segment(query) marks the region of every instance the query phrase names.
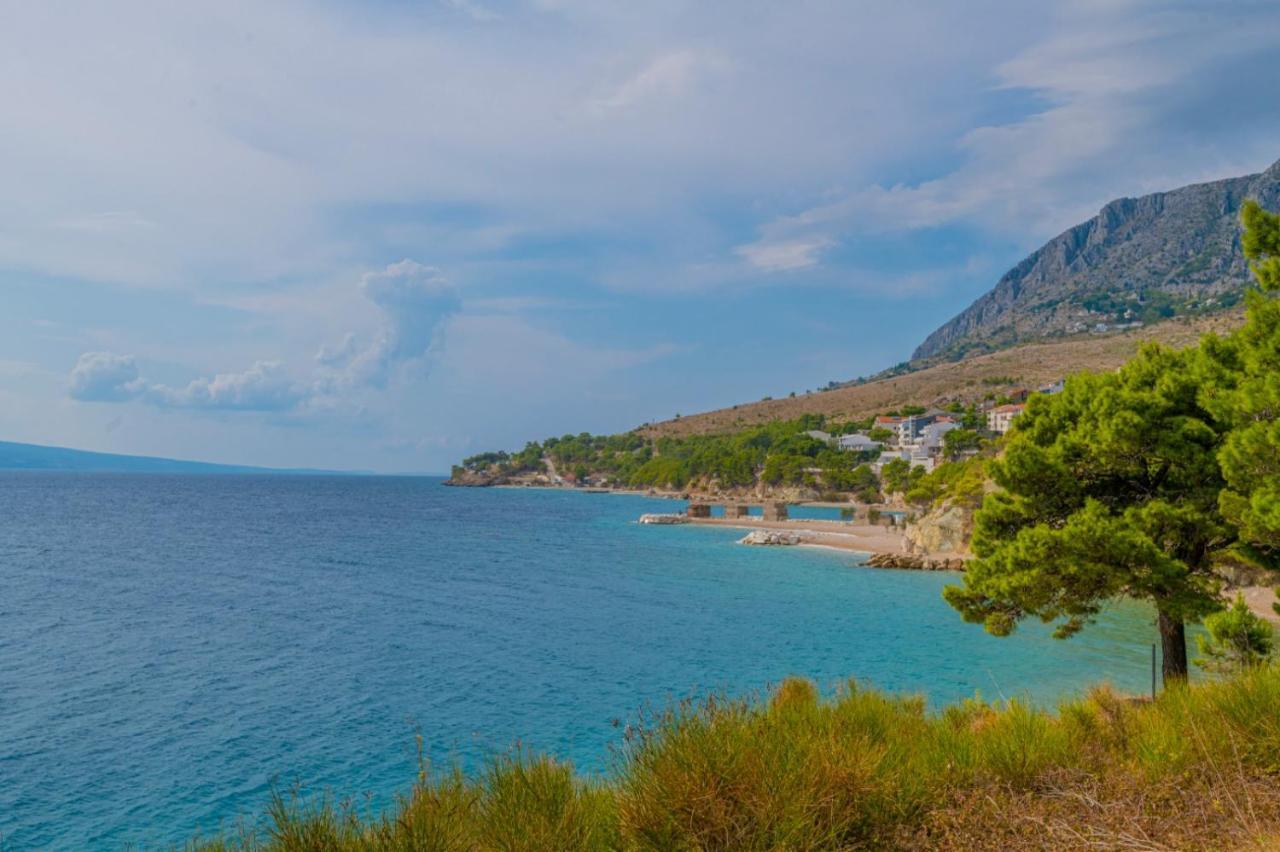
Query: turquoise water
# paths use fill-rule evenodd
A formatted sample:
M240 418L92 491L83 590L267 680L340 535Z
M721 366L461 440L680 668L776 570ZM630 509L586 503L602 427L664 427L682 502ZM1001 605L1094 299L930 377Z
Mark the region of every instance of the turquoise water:
M1149 685L1149 617L1137 606L1119 608L1075 640L1055 642L1039 624L1001 641L960 620L939 597L952 575L860 569L857 555L814 549L757 549L735 545L741 531L705 527L643 527L633 522L644 511L671 511L677 503L640 497L505 489L447 489L431 478L0 474L0 833L3 849L118 847L124 843L178 842L260 810L274 784L386 798L411 783L416 765L414 734L423 733L430 756L474 766L516 741L569 758L585 771L606 771L618 728L645 706L717 690L744 695L798 673L832 690L848 676L888 689L925 693L934 704L980 693L1050 702L1102 678L1137 692Z

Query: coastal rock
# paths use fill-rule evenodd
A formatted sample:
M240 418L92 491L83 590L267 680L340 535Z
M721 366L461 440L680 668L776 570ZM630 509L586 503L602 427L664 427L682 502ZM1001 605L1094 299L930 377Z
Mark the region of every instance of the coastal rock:
M489 487L499 483L499 477L493 474L459 468L455 468L450 478L444 481L442 485L454 487Z
M967 506L945 502L942 505L920 516L907 527L904 536L904 550L909 554L952 553L967 551L973 523L973 510Z
M906 553L897 554L891 553L878 553L872 555L865 564L869 567L898 569L905 570L940 571L964 571L964 560L957 557L946 557L932 558L924 556Z
M688 523L688 517L683 514L645 513L639 519L639 523L647 525L672 525Z
M739 541L740 544L760 546L794 546L802 543L801 537L795 533L784 531L757 529L750 532Z

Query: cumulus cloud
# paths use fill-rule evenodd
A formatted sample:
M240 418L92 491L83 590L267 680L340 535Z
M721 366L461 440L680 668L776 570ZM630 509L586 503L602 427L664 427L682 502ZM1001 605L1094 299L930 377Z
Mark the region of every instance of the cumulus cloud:
M322 348L316 357L322 368L317 380L321 389L338 389L361 385L384 387L398 368L417 369L420 374L425 373L445 322L460 309L461 302L456 287L435 268L405 259L380 271L365 273L360 282L361 293L383 311L384 323L368 346L361 348L353 334L348 334L337 348Z
M71 372L69 393L72 398L84 401L113 402L135 398L145 391L145 384L140 379L135 359L130 356L122 356L110 352L99 351L82 353Z
M211 378L198 378L183 388L176 390L160 386L153 387L150 392L166 404L176 407L251 411L279 411L293 408L307 398L309 392L289 377L282 364L276 361L259 361L247 370L237 373L220 373Z
M382 322L371 341L362 347L355 333L347 333L337 346L321 348L311 377L297 381L280 361L258 361L246 370L196 378L181 388L147 382L140 376L135 357L107 352L82 353L70 375L70 396L81 401L114 402L137 400L160 407L236 411L279 411L332 408L335 398L362 388L382 389L401 370L419 378L425 375L440 344L442 327L462 306L457 288L436 269L407 259L362 276L359 287L364 296L382 311Z
M220 373L211 378L197 378L181 389L150 383L141 378L134 357L108 352L89 352L81 355L71 373L69 394L74 399L91 402L119 402L138 400L161 407L258 411L278 411L293 408L307 397L306 389L291 380L279 362L259 361L247 370L237 373Z

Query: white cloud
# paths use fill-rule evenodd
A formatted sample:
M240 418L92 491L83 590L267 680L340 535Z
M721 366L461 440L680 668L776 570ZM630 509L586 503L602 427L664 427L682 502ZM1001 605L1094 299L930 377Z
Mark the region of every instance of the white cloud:
M148 389L147 397L161 404L173 407L249 411L282 411L292 409L308 397L308 390L291 380L281 363L272 361L260 361L245 371L238 373L220 373L211 378L198 378L179 390L157 385Z
M868 184L764 224L757 247L834 244L851 235L867 237L959 223L1018 238L1028 248L1088 217L1113 198L1170 189L1192 182L1235 176L1267 167L1280 153L1264 134L1236 132L1229 120L1249 117L1234 106L1238 82L1217 69L1234 64L1275 68L1274 46L1280 42L1280 9L1224 4L1127 2L1116 4L1080 0L1063 6L1050 37L1030 42L991 69L996 91L1031 93L1041 106L1009 121L976 126L954 137L958 164L936 177L893 185ZM1193 112L1176 145L1169 144L1170 124L1180 122L1179 111ZM1260 127L1277 122L1257 112L1252 119Z
M140 377L135 357L106 352L89 352L81 355L71 373L69 394L73 399L90 402L122 402L138 400L160 407L254 411L280 411L294 408L307 397L307 391L293 382L278 362L258 362L242 373L219 373L212 378L197 378L181 389L149 383Z
M106 402L121 401L135 398L146 389L141 381L134 357L99 351L82 353L70 374L69 394L72 398L84 401Z
M262 360L242 372L218 373L211 378L200 377L179 388L149 383L140 377L135 357L107 352L83 353L71 373L70 396L77 400L99 402L141 401L158 407L239 411L286 411L306 408L316 410L335 408L335 398L365 388L384 389L397 370L409 370L417 379L425 376L431 358L439 348L442 328L462 305L456 288L437 269L406 259L362 276L358 289L383 312L383 323L367 346L361 347L354 333L347 333L337 347L322 347L316 357L317 366L308 381L295 381L280 361Z
M462 306L457 290L437 269L406 259L377 272L365 273L360 282L361 293L384 312L385 321L372 343L362 349L358 347L354 335L347 335L336 349L323 348L316 357L323 369L317 385L326 390L339 390L358 385L385 387L395 369L400 367L425 369L438 342L443 325Z
M343 213L363 206L455 202L492 212L509 232L557 233L607 225L621 232L670 220L702 189L732 198L802 192L866 168L866 161L920 149L918 117L955 128L959 114L930 71L960 60L975 66L1005 58L998 27L982 27L992 46L963 46L972 15L940 2L926 10L884 8L872 15L838 3L819 3L802 15L791 8L759 6L746 15L696 3L503 4L503 17L478 28L466 15L417 15L403 8L347 8L340 4L193 0L181 8L124 0L67 14L58 4L20 4L7 15L0 42L9 72L0 78L0 174L7 201L0 213L0 264L135 286L207 291L264 279L321 277L353 248ZM476 226L443 218L423 252L458 252ZM893 44L905 37L919 47L906 52Z
M833 241L826 237L819 236L807 238L776 241L762 241L737 247L734 252L746 260L754 267L767 272L800 270L816 265L821 252L832 245Z

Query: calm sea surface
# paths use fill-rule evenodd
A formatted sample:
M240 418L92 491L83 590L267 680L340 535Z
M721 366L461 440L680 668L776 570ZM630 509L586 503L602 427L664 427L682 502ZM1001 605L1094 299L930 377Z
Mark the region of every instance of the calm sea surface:
M925 693L934 704L972 695L1024 697L1047 703L1101 679L1141 691L1149 679L1149 618L1136 606L1119 608L1075 640L1056 642L1037 624L1004 641L963 623L939 597L952 575L861 569L857 555L810 549L755 549L735 545L738 530L638 526L642 511L672 511L671 502L638 497L525 490L447 489L431 478L108 475L0 474L0 848L102 848L181 841L261 810L273 785L387 798L413 781L416 733L422 732L431 758L475 766L516 741L569 758L585 771L608 771L610 745L642 706L719 689L742 695L797 673L832 689L849 676L886 689Z

